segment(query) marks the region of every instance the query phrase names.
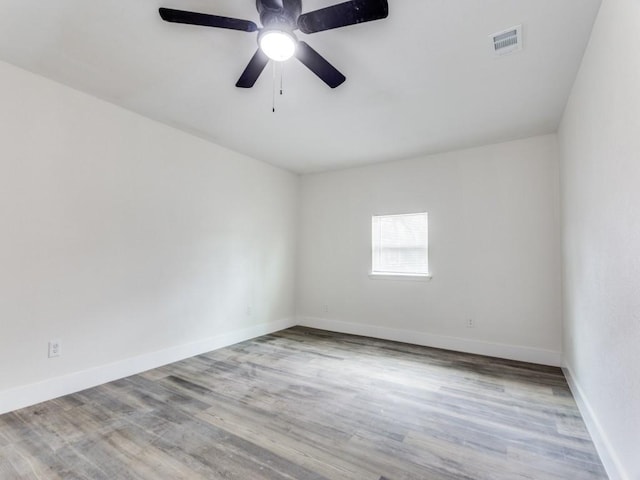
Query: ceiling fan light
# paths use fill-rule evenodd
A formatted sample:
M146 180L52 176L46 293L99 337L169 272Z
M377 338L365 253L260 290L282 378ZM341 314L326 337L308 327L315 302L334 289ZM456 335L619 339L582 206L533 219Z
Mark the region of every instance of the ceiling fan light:
M261 50L271 59L278 61L283 61L287 60L293 56L295 52L296 44L295 40L292 35L284 31L278 30L271 30L263 33L259 39L259 45Z

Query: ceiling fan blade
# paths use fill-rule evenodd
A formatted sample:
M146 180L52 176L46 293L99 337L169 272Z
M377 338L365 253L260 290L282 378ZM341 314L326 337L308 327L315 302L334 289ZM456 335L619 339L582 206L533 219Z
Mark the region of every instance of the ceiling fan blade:
M256 53L253 56L237 82L235 87L244 88L249 88L253 87L258 78L268 63L269 59L262 51L261 49L257 49Z
M298 17L298 27L303 33L308 34L322 31L385 18L388 16L388 5L387 0L353 0L310 12L302 14Z
M164 8L159 8L159 13L162 19L169 22L214 27L250 32L255 32L258 28L256 24L250 21L232 18L200 13Z
M346 77L341 73L319 54L306 43L302 41L299 41L295 53L296 58L314 73L330 87L335 88L341 84L346 80Z

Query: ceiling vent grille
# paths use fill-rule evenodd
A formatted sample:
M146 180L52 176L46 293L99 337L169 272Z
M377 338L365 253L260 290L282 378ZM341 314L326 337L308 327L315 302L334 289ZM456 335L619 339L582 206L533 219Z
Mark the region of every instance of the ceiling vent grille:
M499 55L503 55L517 51L522 50L522 26L520 25L490 35L492 42L492 48L495 54Z

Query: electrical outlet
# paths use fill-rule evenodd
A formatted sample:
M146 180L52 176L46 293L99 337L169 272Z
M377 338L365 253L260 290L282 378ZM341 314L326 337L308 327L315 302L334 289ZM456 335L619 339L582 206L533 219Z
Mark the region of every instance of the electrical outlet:
M467 323L466 324L467 328L473 328L475 327L475 323L473 319L472 318L468 318L470 319L467 319Z
M322 313L326 313L325 314L329 313L329 306L326 304L325 303L322 307Z
M48 357L50 358L55 357L59 357L61 354L61 344L60 340L50 340L48 346Z
M251 316L252 314L252 308L249 304L249 306L247 306L246 310L246 314L247 316Z

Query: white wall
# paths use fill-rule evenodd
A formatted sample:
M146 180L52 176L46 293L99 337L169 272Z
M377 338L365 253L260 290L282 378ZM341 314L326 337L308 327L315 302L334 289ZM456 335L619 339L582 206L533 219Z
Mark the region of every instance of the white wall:
M93 383L189 355L223 344L284 327L294 321L295 200L299 183L296 176L154 122L6 64L0 63L0 390L0 412ZM62 357L47 359L48 339L62 340ZM90 369L82 378L72 374Z
M560 128L563 220L565 320L564 347L568 372L597 446L612 478L640 479L640 279L640 3L636 0L604 0Z
M421 158L302 177L299 234L297 310L300 323L311 326L544 363L559 365L561 360L561 275L558 176L558 152L555 134L551 135ZM427 282L370 279L368 275L370 268L371 215L424 211L429 212L430 263L433 279ZM475 321L476 328L465 328L468 317Z

